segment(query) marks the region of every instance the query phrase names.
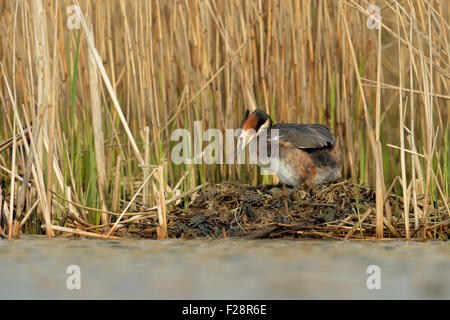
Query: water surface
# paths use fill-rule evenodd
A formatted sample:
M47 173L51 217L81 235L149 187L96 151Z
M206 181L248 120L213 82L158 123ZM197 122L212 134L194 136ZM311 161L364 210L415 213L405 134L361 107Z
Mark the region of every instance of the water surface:
M0 241L0 299L241 299L393 299L450 299L450 245L445 242L353 242L331 241L257 240L168 240L162 241L140 240L108 241L82 240L26 240ZM81 290L67 290L66 281L69 276L66 272L68 265L78 265L81 271ZM379 266L381 274L381 289L368 290L366 269L371 265Z

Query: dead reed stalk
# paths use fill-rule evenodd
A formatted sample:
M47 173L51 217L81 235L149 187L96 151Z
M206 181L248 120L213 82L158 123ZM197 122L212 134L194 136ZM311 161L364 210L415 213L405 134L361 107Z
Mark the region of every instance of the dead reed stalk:
M107 179L105 164L106 165L105 157L103 129L102 128L103 124L101 107L100 92L100 87L96 63L92 49L90 49L88 54L89 64L88 62L89 70L90 98L91 105L92 121L95 148L96 166L98 188L102 210L107 211L106 200L105 196ZM104 213L102 213L101 222L104 224L109 222L108 216ZM94 34L92 24L90 28L92 34Z

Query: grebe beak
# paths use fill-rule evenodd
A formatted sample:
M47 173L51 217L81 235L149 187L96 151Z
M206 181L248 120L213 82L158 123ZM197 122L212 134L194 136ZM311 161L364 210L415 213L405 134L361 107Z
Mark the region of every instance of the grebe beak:
M237 147L235 153L234 160L236 160L239 155L252 140L256 137L256 131L252 129L248 129L250 130L241 131L240 135L238 136L237 143Z

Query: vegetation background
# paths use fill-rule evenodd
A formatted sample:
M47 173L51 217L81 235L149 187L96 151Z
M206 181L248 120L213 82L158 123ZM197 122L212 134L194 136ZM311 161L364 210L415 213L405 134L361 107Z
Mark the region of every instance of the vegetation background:
M408 238L410 226L416 230L420 225L440 222L430 212L447 213L450 190L449 137L450 83L449 2L442 0L367 1L363 0L248 0L244 1L186 0L117 0L89 1L50 0L14 1L0 0L0 211L7 220L0 232L16 235L20 232L42 233L41 224L45 223L47 235L53 235L57 225L64 228L67 209L76 217L94 224L115 222L112 212L125 212L130 206L130 198L159 207L159 218L165 214L166 201L208 182L239 181L254 184L271 182L252 166L222 165L175 165L170 160L172 131L179 127L193 131L194 120L203 120L203 130L237 128L246 109L263 108L278 122L324 123L332 127L342 149L344 161L343 174L346 179L375 188L377 196L376 207L378 220L396 214L404 216ZM405 208L400 213L382 201L389 192L395 192ZM378 5L382 19L380 29L372 28L375 15L367 10L370 4ZM82 11L81 24L76 26L76 4ZM98 210L81 210L80 205Z

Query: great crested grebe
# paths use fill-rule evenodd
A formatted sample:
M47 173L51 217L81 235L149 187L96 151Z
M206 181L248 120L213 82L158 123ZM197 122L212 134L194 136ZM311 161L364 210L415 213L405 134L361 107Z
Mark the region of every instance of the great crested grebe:
M261 110L257 109L251 113L247 110L240 127L241 131L238 140L238 144L236 152L236 157L253 139L267 139L267 156L271 163L272 170L278 177L282 184L296 187L301 185L306 182L315 185L333 182L341 177L341 153L336 144L336 139L329 127L321 124L307 124L285 123L273 124L272 120L268 114ZM276 144L278 154L271 154L272 144ZM267 165L263 165L258 162L259 166L267 168ZM266 131L267 134L261 134Z

